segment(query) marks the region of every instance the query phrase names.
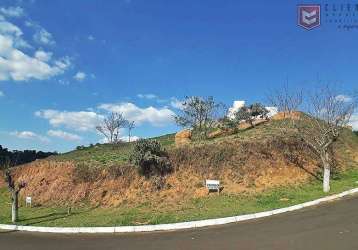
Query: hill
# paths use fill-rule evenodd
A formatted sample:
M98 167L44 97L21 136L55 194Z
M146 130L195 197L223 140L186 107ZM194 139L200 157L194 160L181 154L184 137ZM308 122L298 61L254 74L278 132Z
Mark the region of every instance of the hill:
M291 205L324 195L321 188L321 175L318 157L290 132L282 133L280 120L273 120L250 128L243 129L236 133L202 141L196 141L180 147L175 146L173 134L157 137L167 150L170 161L174 167L174 171L164 177L146 178L140 175L134 167L128 163L129 155L133 147L133 143L126 143L118 145L97 145L54 156L16 167L14 171L16 179L26 181L29 185L21 191L21 201L26 196L32 196L35 208L22 208L20 215L26 223L43 225L62 226L125 225L134 224L163 223L228 216ZM332 188L333 192L355 187L358 176L358 136L346 128L341 138L334 146L337 163L333 173ZM10 216L6 214L10 211L6 201L9 197L3 182L0 177L0 215L0 222L6 222ZM223 189L220 195L208 193L204 185L205 179L217 179L221 181ZM69 220L66 210L68 206L72 206L74 211Z
M147 179L139 175L134 167L127 162L134 143L125 143L118 145L100 145L89 147L41 160L16 168L16 177L24 180L29 184L22 195L29 195L35 197L38 204L42 205L87 202L94 206L104 206L111 207L126 204L150 203L154 204L162 201L176 205L196 197L205 197L207 193L204 184L204 179L219 179L224 184L223 194L233 194L259 192L276 186L298 185L320 177L319 159L305 145L290 134L282 134L279 126L281 121L272 121L258 125L254 128L242 130L235 134L202 141L195 141L188 145L181 147L174 147L174 134L167 135L155 138L162 143L168 152L169 158L174 167L174 172L162 178L155 178ZM358 158L358 137L349 130L345 130L341 140L335 144L335 153L337 157L337 169L346 169L356 165Z

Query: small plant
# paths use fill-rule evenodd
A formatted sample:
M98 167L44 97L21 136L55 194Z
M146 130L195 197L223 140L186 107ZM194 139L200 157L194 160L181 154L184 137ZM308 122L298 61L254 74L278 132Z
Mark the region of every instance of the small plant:
M82 146L78 146L77 145L76 150L81 150L85 149L85 146L81 145Z
M130 161L139 169L139 173L147 177L154 176L162 176L171 171L172 167L168 159L167 154L158 141L145 139L140 139L135 143L134 148L130 157Z

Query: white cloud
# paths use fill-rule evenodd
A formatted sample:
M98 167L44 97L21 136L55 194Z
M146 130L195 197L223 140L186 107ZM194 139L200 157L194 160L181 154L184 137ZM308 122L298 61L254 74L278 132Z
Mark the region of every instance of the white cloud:
M42 50L37 50L34 55L34 57L41 61L46 62L50 60L51 58L53 53L51 52L46 52Z
M0 97L4 97L5 96L4 92L0 91Z
M13 131L15 132L11 132L10 135L14 136L20 139L38 140L42 142L48 143L50 141L47 137L39 135L31 131Z
M30 55L20 50L20 48L32 48L22 37L23 35L22 29L4 19L0 21L0 81L3 80L26 81L32 79L42 80L51 78L52 77L64 73L71 63L68 57L64 57L60 59L52 60L51 61L52 53L41 50L36 51L33 56Z
M138 94L137 97L143 99L155 99L158 97L156 95L152 94Z
M358 131L358 113L354 113L356 114L353 114L350 120L349 125L350 125L352 126L354 131Z
M11 79L17 81L25 81L31 79L36 79L40 80L47 79L53 76L64 73L65 70L70 66L70 62L68 58L64 58L54 61L52 65L40 60L36 57L32 57L15 48L13 45L13 41L10 37L4 36L0 34L0 80L7 80Z
M4 7L0 8L0 13L1 13L6 16L9 17L20 17L24 15L24 11L23 8L16 6L17 7L12 6L11 7L5 8Z
M72 129L79 131L87 131L94 130L96 126L100 123L103 118L103 116L91 111L83 111L75 112L61 111L48 109L46 110L41 110L34 113L38 117L48 120L51 125L55 127L63 126L67 128Z
M82 138L78 135L71 133L60 130L50 130L47 132L48 136L60 138L69 141L80 141Z
M240 109L245 106L245 101L239 100L235 101L234 100L233 106L229 108L227 117L230 117L228 118L233 119L235 115L236 112Z
M34 28L35 32L33 36L33 40L37 43L41 45L54 45L55 43L55 42L51 33L49 32L44 28L40 25L34 22L30 21L26 21L25 24L28 27Z
M19 27L11 23L4 20L0 21L0 34L12 35L16 37L19 37L24 34L23 33Z
M13 46L16 48L31 48L31 44L30 46L22 37L23 33L21 29L17 26L7 21L2 17L0 15L0 34L11 38L13 42Z
M172 97L170 103L170 105L174 108L178 109L182 109L183 107L183 101L181 101L174 97Z
M353 98L347 95L337 95L336 98L337 101L345 102L349 102L353 101Z
M91 35L90 35L86 38L91 41L95 40L95 37Z
M55 44L55 41L53 39L52 34L48 32L48 31L43 28L39 28L35 33L33 37L34 41L35 41L40 44L47 45L51 45Z
M74 79L76 79L78 81L83 81L86 77L86 73L80 71L76 73L74 77Z
M160 108L158 109L151 106L146 108L141 108L132 103L124 103L114 104L108 103L110 104L103 104L98 107L100 109L106 110L106 111L122 113L125 118L136 122L136 124L141 124L147 122L155 126L163 126L169 124L173 122L173 118L175 114L173 111L167 108Z

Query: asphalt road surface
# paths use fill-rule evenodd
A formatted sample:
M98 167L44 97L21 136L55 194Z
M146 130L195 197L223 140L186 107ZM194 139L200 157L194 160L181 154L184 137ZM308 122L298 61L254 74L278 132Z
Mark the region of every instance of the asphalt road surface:
M261 249L268 250L279 249L288 250L295 249L334 250L358 250L358 196L355 196L315 207L287 213L257 220L226 225L217 227L171 232L128 234L86 235L62 235L0 231L0 250L55 250L60 249L83 250L101 249L108 250L140 250L163 249L167 250L178 249L188 250L193 249L197 250L201 249L210 250L232 249L241 250Z

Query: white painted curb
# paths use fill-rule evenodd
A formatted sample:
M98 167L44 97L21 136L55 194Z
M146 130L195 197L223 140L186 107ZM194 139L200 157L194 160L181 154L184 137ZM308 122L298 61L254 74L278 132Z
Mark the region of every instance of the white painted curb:
M325 197L319 199L288 207L269 211L237 216L213 219L195 221L167 224L132 226L104 227L42 227L28 226L12 225L0 224L0 229L7 230L25 231L32 232L61 233L116 233L143 232L163 231L196 228L219 225L261 218L283 213L297 210L308 207L317 205L324 202L330 201L350 195L358 192L358 187L341 193Z

